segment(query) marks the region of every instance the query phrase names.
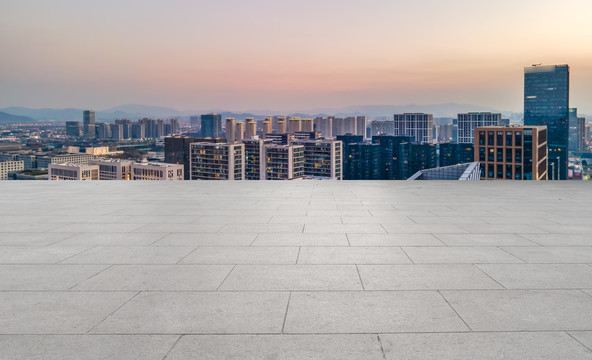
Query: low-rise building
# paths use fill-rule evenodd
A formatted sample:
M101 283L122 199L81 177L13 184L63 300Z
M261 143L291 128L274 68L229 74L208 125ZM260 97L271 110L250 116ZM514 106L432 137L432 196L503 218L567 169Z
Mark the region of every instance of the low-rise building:
M183 164L173 164L153 162L147 162L143 163L133 163L131 167L131 180L163 180L167 181L174 180L184 180L184 168Z
M94 159L90 161L90 164L99 166L99 180L131 180L131 171L133 163L131 160L107 159Z
M22 161L3 161L1 162L0 163L0 180L7 180L8 178L8 174L11 172L23 171L24 169L24 162Z
M50 163L48 170L48 180L99 180L99 166L95 165L75 163Z

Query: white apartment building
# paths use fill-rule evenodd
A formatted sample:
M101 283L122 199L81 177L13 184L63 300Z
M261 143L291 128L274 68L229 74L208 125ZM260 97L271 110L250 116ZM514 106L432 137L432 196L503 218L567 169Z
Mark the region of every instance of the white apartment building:
M190 143L190 158L191 180L245 180L245 145L242 143L229 144L217 143Z
M50 163L48 170L48 180L99 180L99 165L95 165L75 163L64 163L60 164Z
M426 143L433 142L433 131L434 123L432 114L416 113L406 113L402 114L394 114L394 136L411 136L415 137L415 141L419 143Z
M8 178L8 174L11 172L23 171L24 169L24 161L2 161L4 162L0 162L0 180L7 180Z
M177 180L184 180L184 164L173 164L153 162L147 162L145 163L133 163L131 169L131 180L162 180L166 181Z
M94 159L90 161L90 164L99 166L99 180L132 180L132 167L133 161L129 160L107 159Z
M478 127L491 126L500 126L501 124L502 117L501 113L481 112L469 112L471 113L457 114L457 130L458 134L457 139L457 143L474 143L474 129Z
M264 158L265 170L265 180L290 180L300 178L304 175L304 145L270 145L265 147L265 154Z
M304 168L303 175L316 178L322 178L338 180L342 180L343 176L342 141L334 140L294 140L291 145L300 145L304 146Z

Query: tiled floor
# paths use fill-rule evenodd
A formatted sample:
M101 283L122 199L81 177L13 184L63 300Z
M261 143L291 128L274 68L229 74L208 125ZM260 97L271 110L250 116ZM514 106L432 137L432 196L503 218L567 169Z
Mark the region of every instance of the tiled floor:
M330 359L349 360L448 359L592 359L592 186L585 182L306 182L5 182L0 182L0 359L148 359Z

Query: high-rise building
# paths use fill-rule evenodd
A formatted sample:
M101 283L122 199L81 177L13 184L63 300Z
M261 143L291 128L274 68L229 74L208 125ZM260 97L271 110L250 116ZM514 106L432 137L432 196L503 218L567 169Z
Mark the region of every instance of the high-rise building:
M356 135L360 135L366 137L367 120L366 116L356 116Z
M146 138L145 133L145 128L144 124L137 122L139 123L133 123L131 127L132 134L131 135L132 139L142 139Z
M381 136L372 136L372 143L380 145L380 178L383 180L402 180L404 179L400 172L399 162L400 158L400 144L412 142L415 139L411 136L388 136L385 135Z
M304 175L310 177L331 178L329 179L343 180L342 166L343 162L342 153L342 142L337 140L294 140L291 144L304 146Z
M332 130L332 118L330 117L317 117L314 121L314 130L320 132L323 137L325 138L329 138L333 137Z
M474 143L474 130L476 127L491 126L497 126L501 125L502 116L501 113L481 112L470 112L468 113L458 114L457 119L457 129L458 133L457 142L462 143Z
M120 141L123 139L123 126L119 124L111 124L109 125L110 129L110 135L111 140Z
M569 139L568 144L568 150L573 152L574 151L578 151L578 121L577 108L570 108L568 111L568 125L569 127L568 134Z
M375 120L370 123L370 128L371 136L393 136L394 132L394 122L392 121L383 121Z
M200 128L201 123L200 118L199 116L190 116L190 126L193 130L194 129Z
M402 179L407 179L416 173L422 170L429 169L437 167L437 145L430 143L400 143L400 159L398 163L399 167L399 173Z
M586 141L587 143L585 132L586 128L585 122L585 118L583 117L578 117L577 130L577 151L580 152L584 152L586 149Z
M350 133L348 134L357 134L357 122L356 117L347 117L342 120L343 122L342 132L340 134L336 134L336 136Z
M344 180L381 180L381 168L380 145L369 143L359 142L348 144L348 152L347 156L344 156L344 167L343 174Z
M169 123L171 127L170 133L166 134L169 135L174 135L178 133L179 131L179 120L174 118L169 120Z
M190 180L190 169L189 165L190 159L190 144L196 141L196 139L191 137L181 136L173 136L171 137L166 137L165 140L164 150L165 152L165 162L173 164L184 164L184 176L185 180Z
M456 141L456 137L454 133L457 131L457 126L456 126L452 124L442 124L439 126L438 137L438 141L441 142L447 142Z
M229 117L225 119L225 135L227 142L231 143L235 142L236 138L235 131L235 119L231 117Z
M433 129L434 123L432 114L416 113L406 113L402 114L394 114L394 136L410 136L414 137L414 141L419 143L432 142L433 138Z
M222 136L222 126L221 115L217 114L208 114L204 115L201 115L201 137L210 137L214 138Z
M190 163L191 173L191 180L241 180L245 179L245 171L244 144L240 143L231 144L201 143L193 143L190 145L191 153L191 159Z
M76 138L80 137L80 122L78 121L67 121L66 124L66 136Z
M245 129L244 122L236 122L235 125L235 132L234 136L235 138L235 142L241 142L244 138Z
M83 136L86 138L91 139L95 138L95 111L85 110L83 113Z
M96 138L103 140L105 140L110 139L111 135L111 130L109 124L105 123L99 123L95 125L96 131Z
M246 118L245 121L245 133L244 138L247 139L252 139L256 134L256 123L253 118Z
M592 142L592 135L591 126L589 125L585 125L585 131L584 129L585 138L585 142L586 144L590 142Z
M131 173L133 161L129 160L109 159L94 159L90 161L90 165L99 165L99 180L131 180Z
M132 122L128 119L117 119L116 121L115 119L115 124L118 124L122 126L122 131L123 129L122 135L123 139L128 139L132 138Z
M490 126L475 128L475 142L474 161L481 162L481 179L496 180L545 180L549 177L557 180L557 169L552 166L552 171L548 176L547 167L547 129L543 126Z
M359 135L345 134L347 135L340 135L336 136L336 139L342 142L343 162L343 169L344 167L343 174L345 180L349 180L351 176L346 172L350 167L349 162L351 158L349 148L349 144L355 144L363 142L364 137Z
M272 133L272 120L271 118L267 118L263 121L262 126L262 136L264 139L268 136L267 135Z
M286 119L283 117L279 117L277 123L277 134L283 134L287 133L287 126Z
M288 121L288 132L291 134L295 134L293 133L301 131L301 127L302 123L301 119L298 117L290 117Z
M569 143L569 93L570 71L568 65L553 65L549 66L532 66L524 69L524 126L547 126L548 171L549 178L552 178L551 167L555 167L555 172L559 172L559 179L563 180L567 179L567 167Z
M265 150L266 146L272 145L272 139L243 139L244 147L245 169L245 180L265 180L266 169Z
M182 164L173 164L153 162L144 162L140 163L132 163L131 176L132 180L160 180L165 181L180 180L184 180L184 168Z
M264 158L265 166L264 174L266 180L290 180L300 178L304 175L304 145L269 145L264 148L265 154Z
M471 143L463 143L448 142L444 143L440 143L438 146L439 150L439 161L438 166L441 167L456 165L474 162L474 145Z
M292 141L294 138L294 136L288 133L276 133L272 134L268 134L267 139L271 139L273 144L278 145L289 145Z
M299 131L308 132L313 132L314 130L314 120L311 118L303 118L301 121L301 130Z

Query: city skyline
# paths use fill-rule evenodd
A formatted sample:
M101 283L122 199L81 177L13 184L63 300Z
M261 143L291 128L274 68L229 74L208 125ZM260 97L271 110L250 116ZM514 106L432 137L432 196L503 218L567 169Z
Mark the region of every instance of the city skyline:
M94 4L61 0L50 4L29 1L15 2L1 1L0 44L4 50L0 75L2 83L0 106L108 108L127 103L156 104L185 110L222 108L232 111L268 110L288 112L304 109L366 105L438 104L452 102L491 107L503 111L522 111L523 67L534 63L569 64L572 70L571 106L578 107L582 113L592 113L592 106L588 100L592 94L592 50L585 46L592 38L592 27L588 26L585 14L592 10L592 4L584 0L570 0L558 7L551 1L501 1L494 4L454 0L444 4L432 0L364 3L328 1L318 4L306 1L290 4L260 0L246 4L233 1L220 3L176 1L173 5L150 1L121 6L111 1Z

